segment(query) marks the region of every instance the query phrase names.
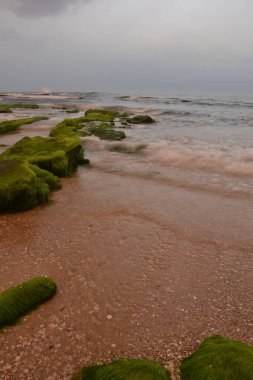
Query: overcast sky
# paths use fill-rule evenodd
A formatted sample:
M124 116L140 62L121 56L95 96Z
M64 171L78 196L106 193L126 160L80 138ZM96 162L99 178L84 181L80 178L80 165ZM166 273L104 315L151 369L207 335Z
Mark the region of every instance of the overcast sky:
M38 91L45 87L55 90L91 91L150 92L204 93L245 94L253 95L253 0L69 0L0 0L0 91Z

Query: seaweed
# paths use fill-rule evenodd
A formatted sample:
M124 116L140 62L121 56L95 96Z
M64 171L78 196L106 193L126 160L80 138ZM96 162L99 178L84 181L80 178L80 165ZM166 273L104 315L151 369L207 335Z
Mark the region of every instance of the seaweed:
M132 115L134 116L127 117L126 120L128 123L133 124L141 124L152 123L156 122L149 116L147 115Z
M72 138L53 138L51 137L45 138L37 136L32 138L28 137L25 137L19 141L0 155L0 159L17 160L25 160L32 164L34 164L60 177L64 177L69 175L77 168L78 164L84 163L83 154L84 150L79 140Z
M0 113L12 113L12 111L10 107L6 105L0 105Z
M169 380L170 378L169 372L159 364L155 362L150 360L130 359L121 359L113 362L109 364L105 364L99 365L83 368L76 374L72 378L72 380Z
M182 361L181 368L182 380L237 380L241 379L246 380L253 380L253 347L238 341L229 339L219 335L214 335L204 340L196 352Z
M51 131L49 135L49 136L54 137L68 137L79 138L79 135L78 130L79 130L84 127L83 126L84 119L82 116L81 118L77 118L71 119L68 118L64 120L55 126Z
M36 117L27 118L14 120L11 120L0 122L0 134L15 130L22 125L26 124L30 124L35 122L37 121L46 120L49 118L45 117L36 116Z
M14 103L16 104L9 104L7 105L11 108L26 109L39 109L39 106L36 104L19 103Z
M59 189L61 186L58 177L34 165L31 165L27 162L19 160L0 160L0 212L19 211L27 210L39 204L47 202L50 191Z
M13 324L18 321L19 318L25 315L32 310L55 295L57 287L53 280L49 278L45 277L36 277L19 285L8 289L0 293L0 328L9 325Z
M81 136L93 135L98 137L104 140L123 140L126 136L123 131L117 131L114 127L116 122L120 123L121 126L126 126L130 124L128 123L134 124L141 123L149 123L154 121L150 116L146 115L140 115L135 116L130 114L126 112L122 113L116 111L104 109L90 109L85 112L85 116L79 118L71 119L66 119L64 120L53 128L50 133L50 136L55 137L60 136L75 137L77 138Z
M101 123L98 125L96 125L88 127L88 131L92 134L98 137L103 140L121 140L125 138L126 136L124 132L122 131L116 131L115 129L111 128L111 126L105 123Z

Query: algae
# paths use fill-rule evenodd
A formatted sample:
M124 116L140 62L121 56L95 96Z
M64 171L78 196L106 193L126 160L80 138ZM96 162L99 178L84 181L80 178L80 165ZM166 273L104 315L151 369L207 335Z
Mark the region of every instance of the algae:
M0 122L0 134L15 130L22 125L26 124L30 124L35 122L37 121L46 120L49 118L45 117L35 116L37 117L26 118L22 119L12 120Z
M31 165L27 162L19 160L0 160L0 211L3 212L27 210L39 204L47 202L50 191L59 189L61 186L58 178L52 174L34 165Z
M15 104L9 104L7 105L11 108L26 109L39 109L39 106L36 104L19 103L13 103Z
M77 118L71 119L67 118L55 126L51 131L49 135L49 136L54 137L70 137L79 138L79 135L78 130L79 130L84 127L83 126L83 117L79 118Z
M196 352L195 352L189 357L183 360L181 367L182 380L237 380L241 379L246 380L253 380L253 347L238 341L229 339L219 335L214 335L206 339L205 339Z
M9 325L14 324L18 319L26 314L44 302L48 300L54 296L56 292L57 287L53 280L49 278L45 277L36 277L19 285L15 287L10 288L0 293L0 328Z
M126 120L128 123L133 124L141 124L152 123L156 122L149 116L147 115L132 115L134 116L127 117Z
M84 150L79 140L72 138L51 138L53 137L43 138L38 136L33 138L25 137L19 141L0 155L0 160L4 159L13 160L25 160L32 164L34 164L60 177L68 176L77 168L78 164L84 163L83 154Z
M121 359L113 362L109 364L99 365L83 368L75 375L72 378L72 380L169 380L170 378L169 372L163 367L159 364L155 362L150 360L128 359Z
M104 140L123 140L126 136L123 131L117 131L114 127L116 123L120 124L120 127L124 127L129 125L129 123L145 123L154 122L154 120L147 115L134 116L126 112L121 113L116 111L104 109L90 109L85 112L85 116L79 118L71 119L66 119L64 120L53 128L50 133L50 136L54 137L61 136L75 137L77 138L81 136L93 135L98 137Z
M103 140L121 140L125 138L126 136L124 132L122 131L118 131L112 128L111 127L111 126L105 123L101 123L101 124L88 127L88 131L92 134L98 137Z
M4 105L0 105L0 113L12 113L12 111L10 107Z

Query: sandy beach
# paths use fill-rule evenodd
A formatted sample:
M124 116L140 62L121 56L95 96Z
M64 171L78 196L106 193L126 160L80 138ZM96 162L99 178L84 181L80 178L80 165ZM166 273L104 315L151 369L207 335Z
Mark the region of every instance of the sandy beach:
M25 212L0 216L1 264L0 268L1 290L37 275L49 275L58 283L58 293L53 299L30 314L21 323L1 334L0 378L7 380L67 380L81 366L123 357L138 357L155 359L173 369L180 360L194 350L203 338L214 333L218 333L253 344L252 297L252 267L253 261L252 214L252 200L182 188L157 181L151 178L106 171L95 165L90 168L81 168L73 177L63 180L63 189L53 194L51 204Z

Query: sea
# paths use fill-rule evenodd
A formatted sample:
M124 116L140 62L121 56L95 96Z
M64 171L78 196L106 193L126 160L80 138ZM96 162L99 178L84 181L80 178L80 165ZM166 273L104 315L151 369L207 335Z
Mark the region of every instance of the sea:
M238 197L253 197L253 97L203 96L176 95L160 94L141 96L136 95L90 92L75 92L61 93L57 92L44 94L34 93L14 93L0 94L0 103L35 103L41 106L40 110L15 110L11 118L35 115L44 115L49 116L49 124L53 125L67 117L77 117L77 115L68 115L64 110L55 108L60 106L73 107L81 107L83 110L96 107L113 108L138 114L149 114L155 120L155 124L144 124L125 129L126 139L121 142L107 142L92 138L86 138L86 155L90 158L93 165L101 169L120 172L125 174L144 177L176 186Z

